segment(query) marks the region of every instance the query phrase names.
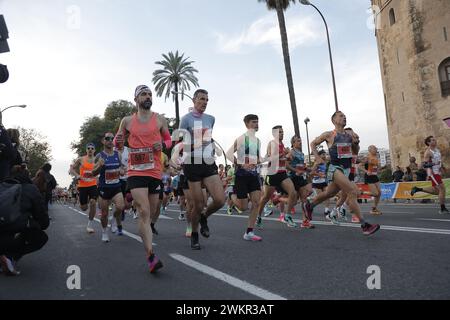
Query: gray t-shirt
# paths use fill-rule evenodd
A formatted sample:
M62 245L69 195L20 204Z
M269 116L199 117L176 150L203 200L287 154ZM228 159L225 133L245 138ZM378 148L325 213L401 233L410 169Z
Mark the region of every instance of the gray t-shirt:
M207 163L214 163L214 154L212 140L212 130L215 123L215 119L213 116L203 113L202 115L191 112L182 117L179 128L181 130L186 130L189 134L189 136L184 135L184 139L185 147L184 151L191 155L186 159L185 163L188 163L189 158L202 159Z

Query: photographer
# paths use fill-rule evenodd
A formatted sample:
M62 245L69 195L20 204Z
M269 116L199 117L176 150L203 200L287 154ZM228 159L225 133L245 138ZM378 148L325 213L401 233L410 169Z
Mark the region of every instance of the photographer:
M16 156L16 152L12 144L9 136L6 130L2 124L2 114L0 111L0 181L6 178L9 174L11 166L11 163Z
M0 264L3 272L8 275L18 275L19 273L16 269L16 262L25 255L40 249L47 243L48 237L44 231L49 227L49 218L44 205L44 201L36 186L32 182L29 176L29 172L21 166L14 166L11 170L10 176L1 185L2 190L18 184L22 186L20 201L20 216L12 223L4 226L0 228ZM5 210L1 210L0 214L5 214Z

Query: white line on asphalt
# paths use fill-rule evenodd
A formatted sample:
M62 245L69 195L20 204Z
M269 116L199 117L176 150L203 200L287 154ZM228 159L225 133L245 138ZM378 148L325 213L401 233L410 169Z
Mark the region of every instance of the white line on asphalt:
M450 222L450 219L425 219L424 219L419 218L414 220L418 220L431 221L449 222Z
M381 225L381 230L399 231L403 231L421 233L437 234L450 235L450 230L446 229L434 229L428 228L408 227ZM239 218L248 219L248 217L244 215L237 215L219 214L217 213L213 216L218 216L235 218ZM344 223L340 223L338 226L345 227L361 228L359 224ZM337 226L332 224L331 222L321 221L313 221L313 224L319 225L330 226ZM264 217L263 220L278 221L278 218L272 218ZM294 219L294 221L299 223L302 221ZM174 210L168 210L166 211L178 212Z
M141 237L129 232L125 230L123 230L123 234L141 243L142 243L142 241ZM76 212L85 216L87 216L87 214L77 210L71 207L67 207L70 209ZM95 221L101 223L101 222L99 219L95 218L94 219ZM156 243L152 243L153 246L157 246L157 244ZM171 219L173 219L172 217Z
M197 262L193 260L178 254L173 253L168 255L180 262L205 274L211 276L228 284L235 287L247 292L253 295L261 298L267 300L287 300L286 298L270 292L266 290L253 285L245 281L239 279L207 266Z

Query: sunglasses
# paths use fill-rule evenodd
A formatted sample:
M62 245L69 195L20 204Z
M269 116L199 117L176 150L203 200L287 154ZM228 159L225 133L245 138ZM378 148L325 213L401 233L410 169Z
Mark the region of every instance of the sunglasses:
M95 150L95 148L89 147L88 146L87 150Z
M104 140L107 141L113 141L114 139L114 137L105 137Z

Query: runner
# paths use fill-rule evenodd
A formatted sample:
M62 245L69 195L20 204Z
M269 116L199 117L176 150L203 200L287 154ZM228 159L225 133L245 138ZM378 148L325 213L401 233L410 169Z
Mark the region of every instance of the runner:
M147 260L150 272L153 273L163 266L159 258L155 255L152 245L152 233L150 227L151 213L157 210L162 168L161 159L162 142L166 148L171 148L171 139L166 120L163 116L151 111L152 103L152 93L148 86L140 85L135 89L135 101L138 108L137 114L123 118L115 139L119 144L124 141L127 131L129 135L128 139L129 151L128 174L128 187L131 191L132 196L134 200L134 204L139 212L138 228L147 256Z
M322 134L311 143L312 151L316 159L320 158L316 147L326 141L329 149L330 159L330 164L327 173L327 179L329 184L326 192L320 194L315 197L312 202L307 201L304 207L309 220L311 219L314 207L329 198L333 197L341 190L347 194L347 201L352 212L357 215L360 221L362 230L364 235L370 235L381 229L378 224L371 225L364 220L361 215L360 208L357 201L359 191L355 184L351 182L348 178L351 166L352 152L356 153L359 146L359 140L355 134L351 134L345 131L346 121L346 117L341 111L337 111L333 115L331 119L335 127L335 131L329 131Z
M367 156L360 164L361 169L365 172L365 183L368 184L370 191L370 195L374 197L374 205L370 213L374 215L381 215L382 213L377 209L381 196L381 187L380 182L378 178L378 171L380 166L378 158L376 146L372 145L368 148L369 152Z
M327 155L324 150L320 150L318 153L320 157L320 161L317 158L311 170L312 180L312 187L317 195L318 194L325 192L328 185L326 180L327 162ZM331 211L329 207L330 207L330 199L326 199L325 202L324 216L330 221L330 215Z
M188 182L193 205L192 216L192 225L191 248L198 251L200 248L198 232L199 222L201 226L200 233L207 238L210 236L209 228L207 222L207 218L218 210L223 207L225 200L222 184L218 175L217 167L215 163L214 154L215 147L212 141L212 132L215 121L214 117L205 113L206 108L208 104L208 91L199 88L194 94L193 101L195 110L181 118L180 129L185 131L189 134L190 142L184 135L184 151L188 156L184 164L184 172ZM204 211L205 206L202 189L202 182L212 196L212 201Z
M80 207L82 211L86 211L89 206L88 223L86 229L88 233L94 233L93 222L96 212L96 204L98 196L97 179L93 176L92 172L94 168L95 158L94 159L95 149L95 145L89 142L86 146L86 156L81 157L76 160L70 169L71 174L78 180L78 187Z
M123 163L122 165L121 157L118 151L114 151L114 147L113 143L114 137L114 133L105 133L103 140L104 150L97 154L95 166L93 172L94 177L100 173L98 187L100 198L99 202L101 209L101 222L103 230L102 235L102 242L110 242L108 231L108 223L109 207L113 202L115 209L113 216L116 220L118 233L119 236L123 235L122 230L121 216L125 206L120 179L120 176L124 174Z
M122 221L124 220L125 216L125 212L130 210L132 206L132 198L130 190L128 190L127 185L127 172L129 153L129 148L124 145L123 141L119 143L118 143L114 150L118 151L119 154L121 158L122 167L123 169L123 173L120 177L121 187L122 192L125 203L124 211L122 213Z
M285 148L282 141L284 136L283 128L280 124L272 129L272 133L274 140L270 141L267 150L267 156L265 160L269 160L268 173L265 180L265 184L263 194L258 206L258 225L262 226L261 215L267 202L270 200L272 195L277 187L285 191L288 195L288 200L286 213L284 219L289 227L295 227L299 226L292 219L291 212L297 201L297 194L293 182L287 175L286 162L287 158L285 157L289 154L289 150Z
M235 170L236 172L235 164L233 164L228 170L226 175L227 187L225 191L225 193L228 199L227 200L227 213L228 215L232 215L234 210L240 214L243 212L235 205L237 202L237 196L235 190Z
M428 180L430 180L432 184L432 188L425 188L413 187L411 191L411 196L418 192L422 192L430 194L439 196L440 207L439 214L443 214L445 213L449 214L449 210L446 208L445 203L446 191L444 183L443 183L441 174L446 172L446 168L442 165L441 154L437 146L437 140L432 136L430 136L425 139L425 143L428 148L425 152L424 156L425 162L424 167L427 168Z
M312 185L308 183L306 175L307 173L304 154L302 151L302 142L301 137L295 136L291 138L291 146L292 148L287 156L290 161L287 165L287 167L289 170L289 176L293 183L294 187L297 192L297 199L300 199L303 208L304 203L306 203L307 198L312 192ZM310 229L315 227L306 216L304 208L302 211L302 221L301 228ZM285 219L287 224L289 224L289 221Z
M249 114L244 117L244 122L247 129L247 132L236 139L233 145L227 153L227 158L235 164L237 169L235 175L235 190L237 198L237 207L242 211L248 210L248 198L250 197L252 208L249 217L247 229L242 238L247 241L262 241L262 237L255 235L254 230L258 214L258 207L261 196L261 189L257 167L260 162L260 148L261 144L259 139L255 135L259 128L259 120L257 115ZM237 159L235 156L237 153Z

